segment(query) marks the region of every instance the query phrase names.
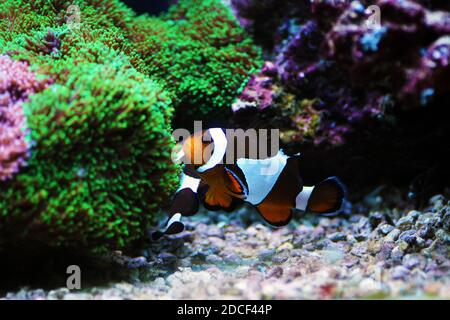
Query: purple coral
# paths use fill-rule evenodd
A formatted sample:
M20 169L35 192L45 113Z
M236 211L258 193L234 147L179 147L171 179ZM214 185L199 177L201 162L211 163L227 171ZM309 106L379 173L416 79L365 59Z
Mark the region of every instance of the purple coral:
M317 181L321 178L313 173L321 162L321 168L327 168L329 174L338 174L351 185L364 187L382 178L410 181L428 167L440 167L445 163L441 155L449 152L448 141L449 132L447 104L450 98L450 2L446 0L361 0L351 1L317 0L232 0L234 10L244 27L263 48L265 59L274 63L278 73L273 76L275 93L271 107L246 114L234 114L241 126L280 128L283 147L293 153L301 151L304 156L302 166L305 178ZM439 170L442 181L448 181L448 171ZM308 178L305 172L312 172Z
M231 0L231 5L237 18L243 27L253 34L255 38L263 47L272 48L280 44L291 32L299 22L304 21L310 18L311 13L309 9L310 5L310 0L291 0L287 1L273 0Z
M274 93L274 81L273 77L276 73L276 69L274 64L270 62L266 62L260 72L253 75L250 79L242 92L232 106L232 110L235 112L249 108L257 108L262 110L268 107L272 104Z
M437 96L442 97L450 93L449 87L441 85L448 77L448 60L450 56L448 36L450 32L450 13L443 11L432 11L417 2L407 0L403 1L380 0L375 4L379 5L382 14L380 26L370 27L365 23L367 13L355 10L356 6L350 6L341 16L337 22L327 34L325 44L327 58L340 64L342 68L347 68L351 77L352 85L372 83L372 87L378 87L385 94L393 94L404 109L413 109L419 106L429 105L429 101ZM390 88L386 88L386 82L390 82Z
M0 58L0 182L10 178L26 163L26 159L29 153L29 145L26 139L27 132L25 115L23 111L22 104L28 99L30 95L45 88L47 81L38 81L34 73L30 71L26 63L15 61L7 56L2 55Z
M299 28L297 33L288 43L281 51L276 58L276 63L282 83L293 88L303 87L309 80L308 78L310 74L314 74L321 66L321 61L317 60L320 45L323 37L318 29L317 24L313 21L309 21Z
M419 67L409 71L408 80L399 93L399 99L403 105L417 107L421 106L425 107L438 98L449 94L448 82L450 78L450 36L443 36L430 46L421 59Z
M441 105L450 94L448 83L450 50L448 36L450 32L450 13L446 5L439 1L381 0L370 2L380 8L381 16L378 24L370 23L374 12L369 10L369 3L365 1L336 1L330 0L312 1L292 0L280 1L232 0L233 8L246 29L266 48L266 56L274 62L278 73L271 78L279 80L284 89L293 94L300 100L305 99L320 100L314 106L315 110L323 111L319 132L313 141L317 144L326 143L337 146L346 142L346 136L357 132L363 127L377 126L392 116L395 111L416 109L421 106ZM253 97L264 96L264 90L250 81L251 89L244 90L244 94L251 93ZM254 98L252 102L264 108L260 98ZM272 37L269 41L263 38Z

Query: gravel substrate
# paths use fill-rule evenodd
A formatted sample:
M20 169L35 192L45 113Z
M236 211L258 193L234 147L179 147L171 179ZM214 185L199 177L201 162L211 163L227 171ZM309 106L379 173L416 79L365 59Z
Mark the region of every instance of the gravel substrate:
M109 257L113 264L122 266L125 276L123 282L113 282L101 287L87 287L77 291L70 291L65 288L50 290L22 288L7 294L5 299L289 299L390 298L450 299L450 204L444 196L435 196L430 201L430 206L422 211L392 209L371 209L368 214L353 214L347 217L323 218L313 216L297 217L287 228L273 229L260 222L249 223L256 214L247 207L233 214L209 213L187 221L187 230L181 234L150 244L141 257L131 258L116 252ZM352 212L361 211L354 207Z

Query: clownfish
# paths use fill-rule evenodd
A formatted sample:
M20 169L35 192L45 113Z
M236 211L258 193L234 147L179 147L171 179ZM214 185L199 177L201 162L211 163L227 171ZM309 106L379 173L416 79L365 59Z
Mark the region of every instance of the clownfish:
M236 138L227 136L224 129L218 128L213 128L195 133L178 144L176 159L184 163L180 186L176 192L171 206L168 212L168 218L164 231L155 231L152 236L155 241L165 235L181 233L184 229L184 225L181 221L181 217L188 217L196 214L201 203L207 209L212 211L223 210L230 212L243 202L247 202L254 206L266 222L275 227L281 227L287 225L292 218L294 209L321 214L332 214L338 212L343 205L346 193L345 187L336 176L328 178L314 186L303 186L299 168L299 154L292 156L285 155L281 149L276 150L266 156L252 155L247 140L241 155L236 150Z

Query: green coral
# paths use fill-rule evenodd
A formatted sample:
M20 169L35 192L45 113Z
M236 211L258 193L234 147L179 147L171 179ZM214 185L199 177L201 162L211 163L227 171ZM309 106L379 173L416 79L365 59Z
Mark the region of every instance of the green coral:
M137 16L118 0L83 0L68 2L60 0L35 1L7 0L0 4L0 53L28 63L32 71L53 83L46 90L32 95L24 107L27 118L31 151L26 166L9 181L0 183L0 249L14 243L39 243L52 247L67 247L97 251L125 248L142 238L148 225L154 221L178 184L178 168L169 160L173 143L171 133L174 109L179 117L189 121L215 112L223 116L255 67L260 65L259 51L246 36L229 10L218 0L182 0L161 17ZM69 24L69 3L80 7L80 27L75 28Z
M170 100L159 86L132 68L126 66L118 67L112 64L103 65L87 63L72 69L65 84L55 84L43 92L34 95L24 107L26 113L34 147L26 169L21 171L11 184L1 185L0 204L0 226L7 226L20 221L26 221L25 232L14 236L16 242L20 237L50 243L54 246L73 246L98 250L109 248L121 248L142 237L147 225L159 210L159 206L168 198L177 185L176 171L170 160L171 134L167 124L171 114Z
M121 2L117 0L75 0L71 1L59 0L39 0L35 1L17 0L6 0L1 2L0 7L0 36L12 40L16 36L23 34L29 34L33 31L49 27L54 27L66 24L77 11L71 10L71 6L78 6L81 28L104 29L116 27L126 31L135 14L134 12Z
M50 10L47 15L35 10L28 1L14 0L7 0L0 3L0 38L4 41L9 41L22 34L26 34L43 27L49 27L53 25L55 21L55 16Z
M177 123L189 123L194 119L204 119L219 116L223 118L229 114L231 103L244 87L251 73L259 68L262 63L260 50L251 41L228 8L219 0L181 0L165 14L155 17L144 15L138 17L119 1L107 0L79 0L72 3L80 7L80 29L75 32L85 40L100 42L115 50L124 52L130 59L136 69L156 80L172 93L177 116ZM20 41L38 42L49 29L67 28L66 23L70 15L67 11L68 3L56 0L50 1L41 0L32 4L19 0L8 0L0 9L0 13L7 17L11 8L25 8L19 13L32 22L14 28L15 32L5 38L16 43ZM68 42L73 52L78 49L75 42L62 40L62 47ZM7 18L0 27L0 31L8 30ZM59 37L67 37L64 33L60 33Z
M10 180L0 184L0 249L18 243L39 244L52 247L70 247L78 250L101 251L124 248L143 237L149 223L153 223L178 184L178 168L169 160L173 144L170 125L173 112L171 94L156 81L145 75L145 65L126 36L125 23L121 23L114 6L117 1L83 1L81 14L85 17L84 26L73 30L67 25L58 23L58 10L64 6L55 6L48 13L48 23L42 23L44 12L34 11L35 16L27 16L37 22L15 27L13 37L1 32L1 51L16 59L28 62L39 77L49 78L54 83L48 89L31 96L30 101L24 105L32 148L26 166ZM8 1L2 8L23 4L26 12L32 11L32 6L18 1ZM100 3L111 3L103 15L93 9ZM45 1L48 9L58 1Z
M262 64L260 57L260 52L246 35L228 8L223 5L220 0L180 0L166 15L159 17L142 16L135 20L130 37L149 69L148 74L164 81L167 88L174 92L175 101L178 117L186 120L210 118L216 115L226 116L234 99L243 88L251 73Z
M139 71L145 74L147 68L140 56L134 49L130 43L119 29L113 27L105 30L87 28L76 30L70 30L66 25L61 27L47 28L35 31L29 35L22 35L7 43L3 48L2 52L11 56L17 60L28 61L37 72L45 74L50 74L59 81L64 81L69 71L72 66L89 62L94 62L106 64L111 63L117 63L118 60L126 60ZM118 54L111 54L113 52Z

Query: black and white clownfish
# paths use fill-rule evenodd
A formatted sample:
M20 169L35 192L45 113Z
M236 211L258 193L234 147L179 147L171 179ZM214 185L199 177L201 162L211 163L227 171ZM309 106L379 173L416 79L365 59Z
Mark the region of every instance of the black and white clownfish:
M314 186L303 186L299 168L299 155L287 156L279 149L264 157L250 155L249 148L246 141L243 154L236 152L236 140L230 141L222 128L212 128L195 133L180 143L177 154L177 160L182 160L184 167L181 177L181 184L176 193L168 213L169 217L164 231L155 231L152 238L156 240L167 234L174 234L182 232L185 228L180 218L195 215L201 203L209 210L224 210L230 212L245 201L253 205L261 215L266 222L275 227L282 227L289 223L293 215L293 209L322 214L331 214L340 210L344 202L346 192L343 184L335 177L328 178Z

